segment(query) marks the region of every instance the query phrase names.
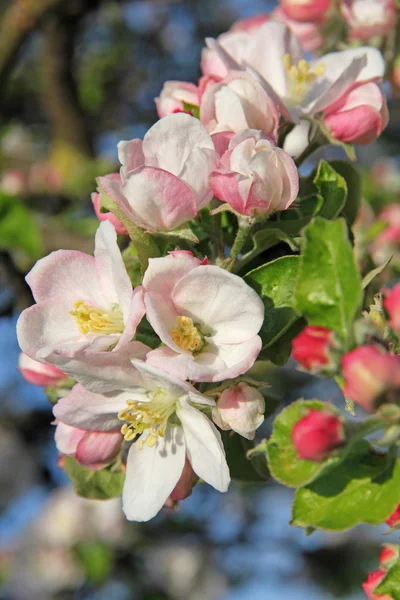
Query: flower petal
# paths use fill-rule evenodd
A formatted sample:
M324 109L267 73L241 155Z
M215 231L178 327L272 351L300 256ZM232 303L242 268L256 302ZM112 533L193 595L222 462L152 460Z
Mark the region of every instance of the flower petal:
M182 403L177 409L177 416L181 421L185 438L187 456L196 474L205 481L221 492L227 491L230 481L229 469L226 460L224 448L219 432L207 417L199 411L186 403Z
M115 458L119 452L121 448L123 437L120 431L112 432L104 432L92 431L87 433L78 443L75 455L76 460L82 465L87 467L93 470L97 470L103 468Z
M145 441L141 450L138 443L133 443L128 453L126 477L123 493L123 510L128 520L135 521L147 521L158 513L175 487L182 473L185 462L185 447L182 430L180 426L169 424L166 430L164 439L158 438L155 447L148 447Z
M118 158L122 166L121 171L122 178L125 178L128 172L134 169L144 166L145 162L142 146L143 142L139 139L134 139L129 141L122 141L118 143Z
M57 449L60 453L67 455L74 455L76 451L78 444L81 440L87 433L84 429L80 429L76 427L73 427L61 422L59 422L56 427L55 434L55 441Z

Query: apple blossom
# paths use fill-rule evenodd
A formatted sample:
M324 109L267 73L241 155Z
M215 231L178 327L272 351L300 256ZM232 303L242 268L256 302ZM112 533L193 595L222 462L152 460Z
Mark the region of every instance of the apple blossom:
M393 289L386 293L383 304L385 308L389 315L389 325L398 333L400 333L400 284L397 284Z
M90 431L112 431L119 426L122 434L127 442L133 441L128 452L126 478L123 493L123 510L129 520L147 521L157 514L176 487L185 471L186 456L196 475L220 491L226 491L230 481L229 471L220 434L202 411L215 405L214 401L204 396L189 384L138 360L132 360L132 369L138 373L137 383L116 394L104 396L102 400L81 386L75 386L71 393L59 401L53 411L59 422Z
M173 502L181 501L185 499L191 495L194 487L198 483L199 478L194 471L187 457L186 456L184 467L181 475L174 489L171 493L169 497Z
M164 85L159 97L155 98L158 116L162 118L173 113L185 111L185 104L196 106L199 106L199 88L194 84L189 82L179 81L166 81Z
M389 568L393 563L393 562L397 560L399 556L399 546L391 544L384 544L383 550L382 550L379 558L380 564L380 568L385 569Z
M184 113L168 115L156 123L145 135L143 141L136 139L126 142L120 142L118 146L121 169L121 183L106 177L98 178L100 186L109 197L114 200L122 212L138 226L151 231L165 231L177 228L196 216L197 212L208 203L212 196L208 180L209 174L215 167L219 158L211 138L199 120Z
M148 362L178 377L195 381L221 381L228 378L233 378L247 371L253 364L261 349L261 339L257 334L263 322L264 306L258 295L241 278L213 265L204 265L196 258L183 252L165 257L151 259L143 280L144 298L147 318L165 346L150 351L146 358Z
M101 212L101 191L98 191L91 194L91 198L93 205L97 218L101 221L110 221L113 225L117 233L121 235L127 235L127 231L125 227L121 222L115 215L110 212L105 213ZM113 173L106 176L119 182L121 181L120 174L118 173Z
M22 351L35 360L56 366L66 373L83 382L91 368L90 364L113 366L116 380L122 366L133 357L144 358L148 348L139 342L131 342L137 326L144 314L143 294L140 288L133 290L117 244L115 229L110 222L102 222L96 233L94 257L78 251L59 250L38 261L26 278L37 304L23 311L17 323L18 340Z
M229 142L228 149L222 157L218 168L210 174L210 183L215 196L221 200L228 203L238 213L251 216L265 216L277 210L285 210L293 203L298 194L299 180L297 168L293 160L260 131L251 129L235 134Z
M363 583L363 588L369 600L395 600L391 596L387 595L375 595L374 592L375 588L379 585L386 575L386 571L382 570L378 570L368 574L367 582Z
M68 377L62 371L51 365L47 365L34 360L24 353L22 351L19 356L18 365L18 369L25 380L34 385L41 386L55 386Z
M231 71L226 78L207 88L202 97L200 107L200 120L211 134L223 132L238 132L247 129L259 129L275 138L277 134L279 118L275 105L262 86L249 75L243 72Z
M319 22L324 20L331 5L331 0L280 0L281 7L288 17L296 21L315 22Z
M276 21L269 21L260 27L256 34L245 43L231 43L229 47L225 47L223 41L207 40L208 47L217 52L219 57L229 69L247 69L261 83L278 108L282 115L298 124L301 117L313 117L323 112L346 96L353 88L369 82L380 83L384 75L385 65L382 55L377 49L369 47L354 48L338 52L330 53L310 62L305 61L299 41L291 30L285 25Z
M298 454L302 459L317 462L321 462L326 459L333 450L344 443L345 438L343 426L340 418L335 414L325 411L321 411L314 409L310 409L307 414L298 421L292 429L291 438Z
M365 410L370 412L374 409L376 401L386 392L400 387L400 356L396 356L385 353L373 346L363 346L355 349L345 355L342 359L342 369L345 383L344 394Z
M222 429L226 430L231 429L242 436L248 439L254 439L256 429L261 426L264 421L265 402L261 393L255 388L243 382L241 382L236 385L225 389L221 394L217 402L217 407L213 409L212 414L214 422Z
M395 0L343 0L340 5L340 10L350 29L350 39L366 41L375 36L381 36L389 34L395 26L396 22L396 7Z
M325 327L315 326L306 326L303 331L294 338L292 342L292 356L302 367L314 373L318 373L334 365L329 351L336 347L335 338L333 332Z
M114 431L90 431L69 426L61 422L56 425L55 440L58 451L64 455L73 456L82 465L92 470L98 470L103 468L113 461L121 449L123 438L119 428ZM97 394L99 402L101 397Z

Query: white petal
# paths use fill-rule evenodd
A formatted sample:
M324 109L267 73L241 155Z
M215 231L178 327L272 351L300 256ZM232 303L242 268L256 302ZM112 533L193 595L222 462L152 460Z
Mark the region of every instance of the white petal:
M227 464L223 445L220 434L208 418L199 411L186 403L182 403L177 410L177 416L181 421L185 438L187 456L196 474L205 481L221 492L227 491L230 481L229 469Z
M294 127L285 138L284 143L283 150L293 157L298 157L305 149L309 143L309 132L311 124L309 121L302 119L299 124Z
M147 521L158 513L173 490L181 475L185 461L185 446L181 427L169 424L167 428L164 440L159 437L155 447L148 447L145 442L141 451L137 442L132 445L128 453L126 477L123 493L123 510L128 520L137 521Z
M56 427L55 433L54 437L57 449L61 454L71 455L75 454L78 445L81 440L86 434L85 430L72 427L61 422L59 422Z

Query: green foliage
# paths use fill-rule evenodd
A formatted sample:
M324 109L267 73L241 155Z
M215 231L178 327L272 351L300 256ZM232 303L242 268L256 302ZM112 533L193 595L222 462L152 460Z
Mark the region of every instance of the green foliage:
M304 528L311 527L329 530L344 530L361 523L376 525L386 520L400 502L400 463L396 456L396 452L383 455L379 455L371 451L369 444L365 441L361 441L353 447L352 454L344 461L334 467L313 482L299 489L296 494L293 506L293 515L292 524Z
M379 585L375 588L374 593L378 596L386 594L395 600L400 600L400 559L398 559L395 564L391 567L382 581Z
M264 482L269 479L269 473L266 458L261 454L256 454L250 459L245 456L254 448L254 443L231 431L221 431L221 435L223 440L227 461L232 479L242 482L249 483L259 483Z
M362 180L358 169L349 162L341 160L332 160L329 164L340 176L344 178L347 188L347 195L346 202L341 214L347 219L350 224L354 223L358 214L361 205L362 189Z
M30 211L22 203L17 197L0 192L0 248L23 251L33 260L40 258L44 251L40 231Z
M298 455L294 445L291 439L291 433L294 426L310 409L323 411L326 407L326 403L316 400L299 400L286 408L279 414L275 420L272 434L267 445L267 453L268 463L272 476L280 482L291 487L299 487L314 480L319 473L329 465L336 461L335 457L328 459L322 463L318 463L301 459ZM330 404L330 410L336 410Z
M327 219L334 219L339 216L345 204L347 195L347 186L345 180L334 170L330 164L323 160L321 160L318 166L317 172L313 181L319 193L322 197L324 201L318 215Z
M84 571L86 581L95 585L99 585L106 581L110 575L112 568L113 552L110 546L103 542L95 540L89 540L78 543L74 548L74 554Z
M388 259L381 265L372 270L366 275L365 276L362 281L362 288L364 289L372 282L374 278L382 272L388 265L391 261L393 257L392 256Z
M347 227L343 218L331 222L317 216L305 229L303 248L300 258L295 293L295 308L306 317L309 324L324 326L338 333L344 344L349 346L352 335L353 322L362 302L362 291L360 275L347 234Z
M254 288L263 300L265 308L265 318L260 334L263 344L263 349L269 348L279 340L291 327L299 317L298 313L292 308L294 290L299 261L299 256L285 256L270 262L248 273L245 277L245 281ZM290 340L286 339L285 348L290 348Z
M121 495L125 478L125 474L121 471L113 470L114 467L108 467L104 469L96 471L90 470L82 466L72 457L66 456L64 469L73 484L77 494L85 498L102 500L119 496Z

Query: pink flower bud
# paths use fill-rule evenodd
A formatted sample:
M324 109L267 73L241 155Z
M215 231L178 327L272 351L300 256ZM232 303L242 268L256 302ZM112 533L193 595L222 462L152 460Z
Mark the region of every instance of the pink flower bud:
M164 117L171 114L185 111L185 104L196 106L199 106L199 90L195 84L189 82L179 81L166 81L164 85L159 97L155 98L157 112L160 118Z
M292 341L292 357L304 368L312 372L317 373L322 371L333 364L330 354L330 350L335 347L334 335L332 331L324 327L316 326L306 326L304 330Z
M300 419L295 425L292 430L291 437L293 443L300 458L316 462L321 462L327 458L332 450L343 444L345 438L343 424L338 416L329 412L310 409L307 415Z
M263 396L256 388L252 387L245 383L241 382L235 386L225 389L218 400L217 407L213 412L214 421L223 429L231 429L244 437L248 439L254 439L255 431L264 421L265 402Z
M386 575L386 571L382 570L378 570L368 574L368 578L366 582L362 586L369 600L395 600L391 596L387 595L376 595L373 593L375 589L383 579Z
M324 20L331 4L331 0L280 0L280 3L283 9L289 18L297 21L314 22L320 22Z
M179 480L174 489L170 495L170 498L174 501L181 501L185 499L191 495L193 488L196 484L198 482L199 478L195 473L187 457L186 456L184 467L181 475Z
M365 410L369 412L373 411L376 401L383 394L391 389L400 387L400 357L387 354L373 346L359 347L345 355L342 359L342 367L345 383L344 394Z
M24 353L21 352L19 357L18 368L25 380L34 385L41 386L55 386L67 377L62 371L53 366L41 363L32 359Z
M399 547L391 544L385 544L379 558L380 562L380 568L386 570L391 566L394 561L398 559L399 555Z
M391 527L395 527L400 524L400 503L395 510L389 517L385 522L385 523Z
M379 85L373 82L367 82L354 87L332 104L324 109L325 123L333 136L342 142L363 145L369 144L379 136L388 124L388 111L385 97Z
M389 293L385 295L384 301L383 303L385 308L389 315L389 325L398 333L400 333L400 284L397 284Z
M101 212L101 193L96 192L91 194L91 198L93 205L97 218L101 221L109 221L113 224L117 234L123 235L127 235L127 231L125 227L117 217L113 213L109 212L105 213ZM121 182L120 173L113 173L106 176L107 178Z
M228 149L221 158L219 167L210 174L210 182L214 195L222 201L227 203L236 211L241 214L253 216L264 216L278 210L287 209L293 202L297 196L299 182L297 169L291 157L278 147L260 131L250 130L235 134L229 143Z
M350 29L350 41L359 40L366 41L373 37L387 35L395 27L396 21L396 9L395 0L343 0L340 5L341 12Z
M113 461L120 451L123 439L120 429L108 431L100 431L86 430L69 426L59 421L56 427L55 440L58 451L63 455L72 456L82 465L92 470L99 470L103 468Z

